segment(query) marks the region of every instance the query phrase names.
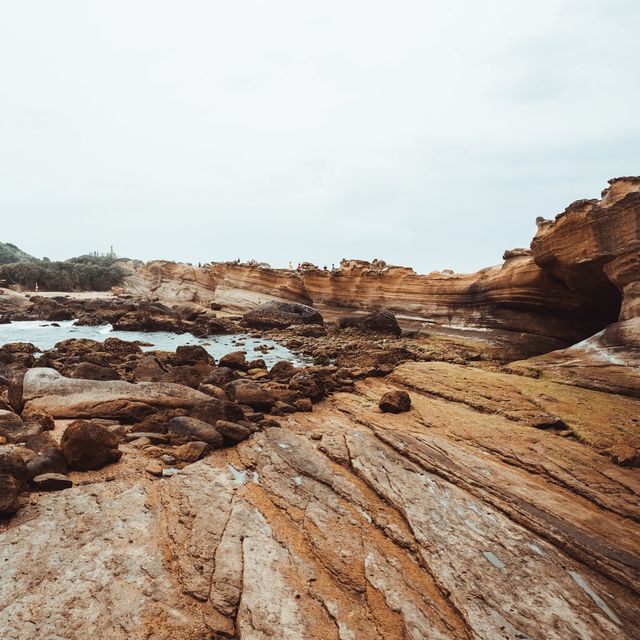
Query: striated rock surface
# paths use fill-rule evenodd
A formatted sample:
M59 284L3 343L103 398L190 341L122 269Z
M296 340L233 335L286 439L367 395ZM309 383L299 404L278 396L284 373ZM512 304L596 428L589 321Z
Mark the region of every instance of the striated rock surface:
M150 296L173 303L191 301L244 313L268 301L301 303L319 308L326 315L344 315L344 311L368 311L386 307L402 320L428 322L432 328L442 327L455 330L477 328L525 333L547 341L537 347L538 353L585 339L618 319L627 320L638 315L640 223L640 178L620 178L612 180L601 201L577 201L554 221L540 220L531 248L505 251L503 264L471 274L456 274L447 271L418 276L411 268L391 266L383 262L342 261L339 271L329 272L308 266L300 272L272 269L264 266L229 263L211 265L199 268L174 263L156 262L145 265L126 281L124 291L130 294Z
M128 447L120 464L130 466L113 481L73 487L57 494L43 494L17 514L0 537L0 629L8 639L88 637L96 627L106 637L120 639L291 638L399 640L404 639L638 639L637 612L640 605L640 478L636 470L619 467L598 452L605 442L630 443L640 401L556 383L442 363L406 363L386 379L361 381L353 393L338 394L309 413L283 418L283 427L257 433L234 449L220 450L166 479L146 475ZM410 413L383 414L376 399L395 390L409 392L413 408ZM561 419L582 441L535 427L549 415Z

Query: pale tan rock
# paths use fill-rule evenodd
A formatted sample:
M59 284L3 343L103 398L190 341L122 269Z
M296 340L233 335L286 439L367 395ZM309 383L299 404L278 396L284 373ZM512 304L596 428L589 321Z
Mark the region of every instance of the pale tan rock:
M22 396L26 411L41 410L57 418L88 417L119 418L126 417L138 417L151 412L153 408L188 408L210 399L208 396L188 387L172 383L154 382L133 384L123 381L96 381L65 378L52 369L36 368L27 371L24 378Z

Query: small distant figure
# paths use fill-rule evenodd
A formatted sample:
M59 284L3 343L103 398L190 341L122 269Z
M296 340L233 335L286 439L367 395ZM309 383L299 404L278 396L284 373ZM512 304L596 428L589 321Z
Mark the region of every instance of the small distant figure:
M37 282L35 284L35 291L37 294L39 290L39 286Z
M328 269L327 265L324 265L323 270L323 271L327 272L325 271L328 271Z
M337 271L336 270L335 264L333 263L332 262L331 271L333 272Z
M301 263L298 263L298 264L296 269L299 273L301 269Z
M289 261L288 264L288 270L293 270L293 266L291 261Z

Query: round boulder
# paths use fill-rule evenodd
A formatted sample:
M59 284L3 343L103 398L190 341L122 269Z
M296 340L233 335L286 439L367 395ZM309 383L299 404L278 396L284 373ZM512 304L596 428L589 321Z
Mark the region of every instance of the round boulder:
M61 441L61 447L70 469L83 470L97 470L109 464L117 462L123 454L118 448L119 439L115 434L105 427L85 420L77 420L70 424L63 434Z
M379 401L379 407L383 412L398 413L410 411L411 405L411 399L407 391L395 390L385 393Z
M354 327L366 331L390 334L398 336L401 334L401 330L393 313L385 309L380 309L366 315L360 316L349 316L341 318L338 322L338 326L342 329L350 327Z

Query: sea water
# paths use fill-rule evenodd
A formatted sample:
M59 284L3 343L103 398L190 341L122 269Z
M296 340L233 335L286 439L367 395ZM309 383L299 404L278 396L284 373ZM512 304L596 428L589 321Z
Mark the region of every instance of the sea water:
M307 359L294 353L276 341L258 338L245 334L216 335L205 338L198 338L188 333L178 334L161 332L115 331L111 325L95 326L76 326L73 321L62 321L55 323L40 321L17 321L9 324L0 324L0 345L17 342L30 343L43 351L51 349L59 342L70 338L95 340L101 342L110 337L132 342L137 341L148 343L153 346L141 346L143 351L157 350L162 351L175 351L177 347L185 345L199 345L205 348L217 361L225 354L236 351L246 351L248 360L262 358L269 368L279 360L287 360L298 366L308 363ZM253 350L261 344L273 348L265 352Z

